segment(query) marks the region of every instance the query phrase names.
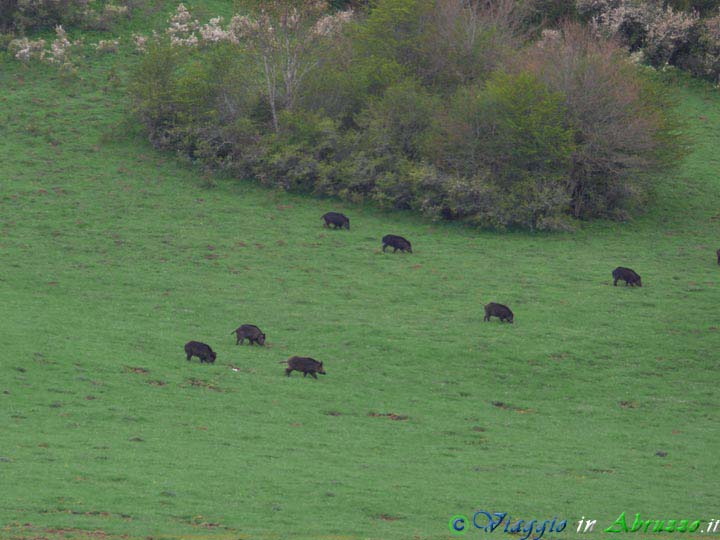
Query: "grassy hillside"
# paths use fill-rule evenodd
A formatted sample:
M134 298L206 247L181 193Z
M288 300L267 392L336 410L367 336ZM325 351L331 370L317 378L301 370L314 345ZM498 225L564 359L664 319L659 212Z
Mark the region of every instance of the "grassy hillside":
M655 519L708 519L716 516L720 402L716 382L720 336L718 264L720 101L714 90L689 83L678 83L679 108L694 139L694 150L676 175L658 180L658 205L644 217L628 224L593 224L572 235L482 233L396 214L267 191L245 182L208 177L168 155L157 154L127 123L122 87L129 56L87 59L77 81L62 82L53 69L4 61L0 67L0 304L3 308L0 384L0 538L228 538L439 539L449 537L448 518L482 509L509 512L515 519L565 519L574 522L556 538L570 537L581 515L608 527L622 511ZM294 354L323 359L328 373L316 380L284 376L281 361ZM257 323L268 335L268 347L235 346L230 332L242 323ZM185 361L182 345L192 339L210 343L219 355L214 366ZM483 323L483 303L505 303L515 311L516 324ZM642 274L644 288L612 287L611 270L621 264ZM413 256L380 252L380 237L398 233L413 241ZM330 208L350 215L351 231L325 230L319 217Z

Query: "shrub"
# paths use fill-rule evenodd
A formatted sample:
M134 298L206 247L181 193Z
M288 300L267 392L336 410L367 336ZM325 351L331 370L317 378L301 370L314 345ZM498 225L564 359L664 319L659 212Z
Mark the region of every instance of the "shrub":
M147 130L151 141L157 146L162 148L173 147L169 136L169 130L176 125L179 109L179 104L177 100L177 67L180 63L180 56L177 50L166 43L160 42L154 42L148 46L147 54L142 57L134 72L129 88L133 104L133 110Z
M548 90L535 76L526 72L513 75L498 72L483 88L462 88L454 96L446 112L438 117L435 132L428 140L427 152L439 168L458 177L451 190L450 209L459 216L477 223L495 227L518 226L535 228L542 216L557 214L566 210L569 198L566 192L567 177L570 169L570 157L574 148L572 131L567 126L562 94Z
M367 149L378 155L389 154L400 154L409 159L420 159L422 141L426 131L430 126L433 113L439 106L437 100L411 80L406 80L389 87L381 97L372 99L365 110L359 114L356 120L364 135Z
M514 75L499 72L481 88L461 88L452 99L448 110L437 118L435 134L428 142L428 153L440 168L459 175L472 176L483 171L491 171L500 184L509 184L529 173L543 173L567 169L572 145L572 132L566 128L562 95L548 90L536 77L527 72Z
M647 191L645 180L649 173L670 165L677 157L678 143L673 137L678 125L666 94L625 60L622 49L612 41L595 39L576 24L568 24L548 42L542 42L526 57L524 69L532 70L549 88L563 95L569 125L575 134L569 179L572 215L579 218L613 217L616 213L642 204Z
M104 0L97 2L90 0L3 0L0 4L0 31L11 31L18 34L28 31L48 30L60 25L66 28L78 27L96 30L109 30L115 22L121 19L130 17L133 10L140 6L137 0L117 0L121 3L114 3Z
M95 44L95 48L98 53L104 54L113 53L117 53L119 49L119 39L114 40L101 40Z
M390 60L403 68L406 74L413 74L427 86L432 86L436 92L451 93L457 86L481 79L506 60L521 45L523 27L527 14L522 2L511 0L500 0L493 2L467 2L459 0L379 0L364 23L356 29L355 42L359 57Z
M511 52L510 44L521 45L528 18L525 2L466 2L462 0L379 0L364 19L348 24L346 19L323 15L316 7L294 20L299 4L286 0L273 4L274 11L234 17L227 27L218 17L203 25L182 7L174 14L167 33L144 40L135 35L137 46L146 49L130 84L134 108L156 146L174 149L196 163L260 181L270 187L419 212L434 219L459 219L480 227L569 230L572 218L623 218L648 198L647 172L672 164L678 144L673 135L675 124L657 87L623 56L621 47L572 25L545 31L536 43ZM278 32L302 49L278 51L281 41L270 39L283 15L288 19Z

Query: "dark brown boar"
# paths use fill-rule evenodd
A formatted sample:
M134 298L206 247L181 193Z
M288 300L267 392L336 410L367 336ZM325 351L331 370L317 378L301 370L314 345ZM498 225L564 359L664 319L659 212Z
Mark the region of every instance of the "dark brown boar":
M617 267L612 273L614 280L613 286L617 286L617 281L622 280L626 282L626 286L628 285L642 287L641 278L636 272L631 269L623 267Z
M197 356L200 360L201 364L202 362L213 363L216 359L216 354L209 345L195 341L190 341L185 345L184 349L187 356L187 360L190 361L192 356Z
M251 346L257 343L261 346L265 344L266 336L257 326L249 324L245 324L230 333L232 334L236 334L236 344L242 344L247 337Z
M334 229L343 228L343 227L349 230L350 226L350 221L348 217L341 213L333 212L328 212L321 217L325 222L324 226L329 228L331 224Z
M303 377L306 377L308 373L317 380L317 373L326 374L323 367L323 363L319 362L312 358L294 356L281 363L286 363L288 366L285 371L288 378L293 370L303 372Z
M390 234L386 235L382 238L383 251L384 253L388 246L393 247L393 254L399 249L403 252L407 252L412 253L412 249L411 244L408 240L400 236Z
M507 306L500 304L492 302L484 306L485 315L484 317L484 321L489 321L491 316L494 316L499 318L501 322L507 320L511 325L514 321L514 314Z

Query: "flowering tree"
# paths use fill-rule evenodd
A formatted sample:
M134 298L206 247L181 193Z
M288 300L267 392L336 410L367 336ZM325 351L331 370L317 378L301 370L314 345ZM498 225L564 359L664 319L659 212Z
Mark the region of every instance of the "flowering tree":
M326 13L327 5L324 1L310 2L299 8L288 0L274 0L265 3L251 16L239 15L233 17L230 26L231 39L243 43L256 58L262 71L272 115L273 126L276 132L279 130L278 111L283 108L292 109L302 81L318 63L318 56L313 54L314 49L337 34L344 24L352 18L352 11L343 11L332 15Z
M36 59L58 65L65 71L74 71L73 58L73 48L82 44L81 40L71 42L62 26L59 25L55 27L56 39L52 42L49 50L45 49L46 41L43 39L33 41L25 37L11 41L8 48L15 58L24 62Z

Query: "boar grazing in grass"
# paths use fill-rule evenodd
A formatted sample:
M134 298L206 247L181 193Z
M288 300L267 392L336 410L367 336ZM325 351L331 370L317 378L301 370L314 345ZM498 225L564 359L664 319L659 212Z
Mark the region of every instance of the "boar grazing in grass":
M614 280L613 286L617 286L617 281L622 280L626 282L626 286L628 285L642 287L641 278L636 272L631 269L622 267L617 267L612 273Z
M350 226L350 221L348 217L341 213L333 212L328 212L321 217L325 222L324 226L329 228L332 225L334 229L344 228L349 230Z
M232 332L231 334L236 334L236 344L242 344L247 337L251 346L257 343L264 346L265 342L266 336L256 325L244 324Z
M323 363L308 357L302 357L294 356L281 363L286 363L288 366L285 371L287 376L289 377L293 370L303 372L303 377L306 377L308 373L317 380L317 373L326 374L323 367Z
M400 236L390 234L382 237L383 253L388 246L393 247L393 254L399 249L403 252L407 252L412 253L412 249L411 244L408 240Z
M514 321L514 314L507 306L500 304L492 302L484 306L485 315L484 317L484 321L489 321L491 316L494 316L499 318L501 322L507 320L511 325Z
M187 356L187 360L190 361L192 356L197 356L200 360L200 362L213 363L216 359L216 354L209 345L195 341L190 341L185 345L184 349Z

